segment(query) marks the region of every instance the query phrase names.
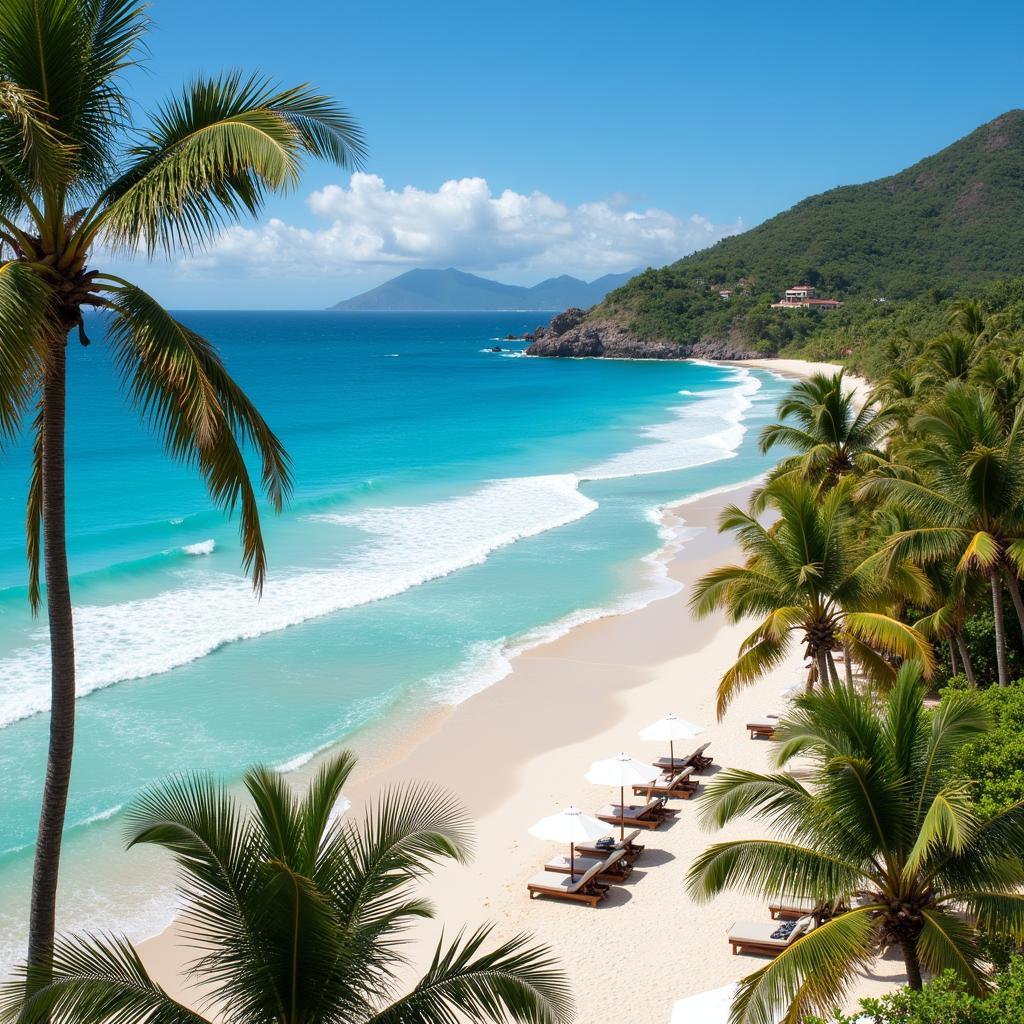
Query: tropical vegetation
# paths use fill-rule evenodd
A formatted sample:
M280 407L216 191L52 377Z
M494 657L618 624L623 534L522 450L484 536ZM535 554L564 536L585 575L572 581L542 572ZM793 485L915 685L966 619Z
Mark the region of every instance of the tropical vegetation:
M30 601L35 609L45 599L51 649L52 687L50 743L32 886L28 959L45 967L52 949L59 859L73 748L75 685L74 633L65 537L65 447L69 335L89 345L84 310L100 310L104 333L127 396L161 436L169 455L197 469L217 506L239 513L243 564L259 593L267 572L257 491L246 467L245 448L255 449L269 506L279 510L291 487L289 459L281 442L225 368L212 345L171 315L139 287L92 262L115 254L188 252L240 215L257 213L268 194L295 186L307 157L352 167L363 157L362 133L345 109L307 85L284 88L261 76L235 73L193 79L144 121L136 121L124 75L139 62L149 22L142 0L0 0L0 445L12 442L26 429L32 438L33 462L26 511Z
M421 895L421 884L438 861L466 861L472 846L466 814L449 793L422 783L384 790L356 821L346 811L341 792L356 762L344 751L328 759L300 794L274 770L257 766L245 773L246 806L224 785L202 775L175 778L143 794L127 814L129 845L152 844L173 854L179 873L181 943L193 953L188 968L196 1005L203 1006L214 1020L245 1024L317 1024L340 1021L385 1024L443 1024L510 1021L561 1024L572 1017L567 982L548 951L520 935L498 945L488 926L441 941L421 978L407 984L401 978L410 965L404 950L409 927L434 915L433 905ZM29 1024L105 1024L134 1021L205 1024L205 1016L174 999L150 976L136 948L125 938L107 935L61 936L54 948L52 965L28 964L19 980L6 986L0 999L0 1019Z
M893 175L864 184L840 187L805 199L762 224L662 268L649 268L609 295L589 313L592 318L616 318L642 337L666 338L687 346L702 340L728 343L730 347L818 359L848 356L859 371L886 373L885 351L890 344L906 337L931 338L944 330L951 300L968 295L989 308L1006 309L1010 319L1020 325L1024 264L1024 203L1018 183L1024 170L1024 111L1013 109L944 149ZM803 281L844 302L839 310L771 309L785 289ZM732 292L726 301L719 294L726 287Z
M861 1000L859 1011L851 1016L839 1013L829 1018L830 1024L861 1024L866 1018L876 1024L1005 1024L1009 1021L1024 1019L1024 958L1016 954L994 977L992 991L981 995L971 993L953 971L944 972L921 990L904 988L881 997ZM807 1018L807 1024L825 1024L820 1018Z
M708 783L701 814L705 824L721 829L743 815L769 825L769 839L719 841L697 857L687 877L691 894L703 901L730 887L759 894L782 893L844 910L823 920L742 981L731 1012L734 1022L774 1024L779 1009L787 1010L786 1021L798 1021L807 1012L829 1013L838 1005L855 973L891 947L902 953L910 989L921 990L924 972L953 971L966 991L979 996L991 987L982 942L984 930L1024 941L1024 802L985 814L969 799L968 781L954 770L958 748L991 728L984 705L975 692L952 692L935 712L925 711L919 665L906 661L886 697L875 703L844 683L798 697L777 730L776 773L725 770ZM786 768L798 757L803 767L799 778Z

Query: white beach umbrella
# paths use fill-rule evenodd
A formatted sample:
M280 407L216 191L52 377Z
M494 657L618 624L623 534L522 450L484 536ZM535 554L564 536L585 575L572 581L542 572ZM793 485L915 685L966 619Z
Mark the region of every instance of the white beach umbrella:
M574 868L575 844L583 842L594 842L607 834L608 826L571 805L558 813L541 819L528 829L529 833L539 839L570 844L570 879L574 881Z
M728 1024L732 1003L737 991L737 985L733 983L716 989L700 993L684 999L676 1001L673 1005L670 1024L692 1024L698 1020L702 1024Z
M624 836L624 790L626 786L648 784L658 777L660 771L652 765L634 759L623 751L611 758L593 762L585 777L589 782L600 785L616 786L620 788L620 838Z
M641 739L647 741L668 742L670 746L670 764L674 765L674 740L693 739L704 731L703 726L680 718L670 712L663 718L641 730L639 734Z

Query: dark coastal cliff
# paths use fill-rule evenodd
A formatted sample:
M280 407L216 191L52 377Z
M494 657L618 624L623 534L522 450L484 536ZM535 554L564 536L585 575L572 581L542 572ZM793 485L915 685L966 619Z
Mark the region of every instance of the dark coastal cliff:
M633 332L624 320L613 318L587 319L586 311L573 307L554 317L548 327L538 329L526 351L528 355L575 358L676 359L685 358L732 359L754 358L757 354L740 338L727 336L703 338L693 344L683 345L667 338L641 337Z

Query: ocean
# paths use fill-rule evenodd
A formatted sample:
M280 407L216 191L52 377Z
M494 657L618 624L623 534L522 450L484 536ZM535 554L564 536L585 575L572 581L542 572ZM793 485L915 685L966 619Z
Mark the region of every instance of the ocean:
M161 929L173 911L167 882L155 880L150 852L120 857L120 812L142 788L177 771L199 769L234 779L253 761L297 769L320 750L390 716L408 723L502 678L513 655L590 618L636 607L674 591L662 555L691 539L684 528L671 536L659 522L658 509L667 503L755 478L775 461L759 453L756 439L786 385L767 372L693 362L567 361L523 357L524 343L500 340L548 319L537 313L425 314L186 312L180 318L216 343L228 366L285 443L294 461L295 495L283 515L263 517L270 564L266 593L258 602L240 571L236 524L212 508L194 472L170 461L119 392L98 322L90 326L91 347L70 349L68 437L68 526L77 635L79 696L75 767L67 816L61 927L126 929L137 938ZM32 619L26 601L23 525L29 451L23 443L0 461L0 899L0 968L23 954L28 883L47 738L48 666L45 619Z

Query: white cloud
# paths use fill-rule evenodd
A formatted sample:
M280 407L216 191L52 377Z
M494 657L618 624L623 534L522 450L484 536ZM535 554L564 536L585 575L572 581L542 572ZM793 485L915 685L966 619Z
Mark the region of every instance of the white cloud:
M348 186L330 185L310 195L308 208L326 224L316 229L295 226L275 218L259 227L229 227L203 256L184 261L183 268L237 267L305 277L391 267L397 271L416 266L455 266L465 270L567 272L594 276L639 266L664 264L743 228L741 222L720 226L698 215L683 219L658 208L634 209L623 194L571 207L542 192L523 194L507 189L494 195L487 181L480 177L448 180L435 192L409 186L394 191L377 174L355 173Z

